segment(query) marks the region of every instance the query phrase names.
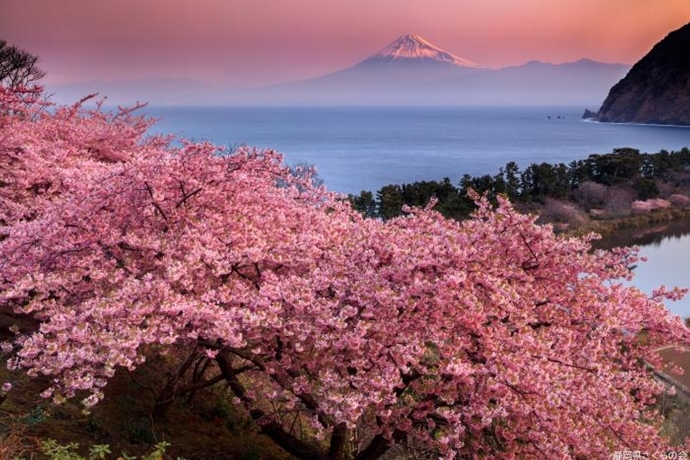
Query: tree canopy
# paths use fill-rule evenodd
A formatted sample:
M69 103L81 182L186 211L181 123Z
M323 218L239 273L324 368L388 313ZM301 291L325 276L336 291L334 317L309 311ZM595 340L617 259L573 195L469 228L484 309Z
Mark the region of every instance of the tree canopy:
M468 174L463 176L456 188L447 177L439 181L423 181L399 185L385 185L375 195L365 190L358 195L350 195L351 204L364 215L387 219L400 215L403 206L418 206L428 202L433 197L439 198L438 210L447 217L462 219L468 217L476 207L466 192L470 190L486 194L493 199L500 194L506 196L515 204L544 203L554 199L582 202L588 212L591 204L586 192L591 190L592 184L598 184L608 191L608 201L615 205L616 196L622 192L631 193L630 201L652 199L659 196L661 183L673 188L684 187L689 182L690 150L686 148L673 152L662 150L655 154L642 153L632 148L618 148L607 154L592 154L588 158L566 164L533 163L521 171L515 162L509 162L495 175L486 174L474 177Z
M84 110L80 105L45 111L0 87L0 147L0 309L32 317L41 325L33 331L21 331L2 347L11 369L48 377L44 396L58 403L79 396L88 407L98 403L109 380L120 369L134 369L150 356L177 353L204 358L211 372L205 382L227 382L234 399L278 445L300 458L377 458L394 444L414 445L444 457L557 458L603 458L618 450L660 451L668 448L651 404L663 389L651 370L661 362L654 350L661 345L690 342L689 329L662 306L661 299L679 297L680 291L658 290L652 298L622 282L637 259L632 250L590 251L592 237L559 238L499 197L497 207L475 194L478 209L466 222L451 221L429 207L406 209L404 214L385 221L364 218L344 199L314 182L306 173L294 175L276 152L244 148L228 153L208 143L171 143L173 139L145 134L151 122L126 110L114 113Z
M32 54L13 45L9 45L5 40L0 39L0 85L9 88L15 88L24 87L36 82L45 76L45 72L38 67L39 58Z

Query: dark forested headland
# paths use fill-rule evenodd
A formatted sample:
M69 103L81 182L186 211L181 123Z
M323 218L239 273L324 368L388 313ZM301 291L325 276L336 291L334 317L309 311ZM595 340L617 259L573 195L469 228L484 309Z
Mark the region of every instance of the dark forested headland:
M684 210L690 206L690 150L684 148L679 151L661 151L651 154L630 148L620 148L606 154L593 154L585 159L565 164L533 163L523 169L515 162L509 162L494 175L472 176L465 174L456 185L448 177L438 181L422 181L399 185L387 185L375 192L365 191L348 197L352 205L367 217L389 219L403 214L403 206L424 206L434 197L439 201L434 208L448 218L463 219L469 216L476 207L468 193L470 189L494 199L499 195L507 196L519 210L540 214L540 222L555 224L557 230L571 230L591 227L593 222L610 221L648 214L656 210Z

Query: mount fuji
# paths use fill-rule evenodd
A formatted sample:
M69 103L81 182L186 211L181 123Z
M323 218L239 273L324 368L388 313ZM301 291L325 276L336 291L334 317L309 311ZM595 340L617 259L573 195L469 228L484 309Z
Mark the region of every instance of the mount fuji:
M348 68L315 78L255 89L243 94L234 102L264 105L582 105L598 104L607 93L610 87L622 78L630 66L597 62L587 59L561 64L532 61L522 65L496 69L491 69L442 49L417 35L409 34L401 36L375 54Z
M265 103L320 105L325 104L394 104L403 103L410 98L400 96L409 95L423 85L437 81L452 78L479 71L481 66L469 60L461 58L432 44L419 36L409 34L401 36L377 53L350 67L325 75L309 79L257 89L247 95L252 102Z
M434 45L419 36L411 34L401 36L376 54L359 63L358 66L372 66L380 65L393 66L402 64L405 65L443 65L470 68L479 68L479 65L469 60L461 58Z

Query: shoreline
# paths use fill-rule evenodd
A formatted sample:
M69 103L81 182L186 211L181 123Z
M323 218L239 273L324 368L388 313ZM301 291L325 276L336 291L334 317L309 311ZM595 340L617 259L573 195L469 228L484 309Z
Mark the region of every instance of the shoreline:
M674 208L653 210L643 214L611 219L591 220L588 224L566 230L560 234L567 236L580 236L593 232L600 235L601 239L594 242L593 246L598 249L609 249L613 247L641 245L650 244L670 234L682 234L690 232L690 208Z

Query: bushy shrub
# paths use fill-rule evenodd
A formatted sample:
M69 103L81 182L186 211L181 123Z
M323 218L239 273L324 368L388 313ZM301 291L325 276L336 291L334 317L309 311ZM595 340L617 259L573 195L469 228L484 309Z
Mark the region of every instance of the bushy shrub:
M573 203L558 200L548 199L545 202L544 207L539 219L539 223L559 223L576 226L580 226L586 223L588 219L586 214Z
M607 217L612 218L624 217L630 214L630 208L635 196L631 190L621 187L610 187L607 196L604 206L604 210L606 211Z
M646 213L654 210L667 208L671 206L671 202L667 200L658 198L643 201L639 200L635 201L631 204L631 208L632 212L637 213Z
M669 196L668 200L674 207L683 208L687 208L690 204L690 199L688 196L680 194L674 194L670 196Z
M84 457L77 452L79 445L75 443L61 444L51 438L41 443L41 452L47 456L50 460L105 460L111 452L109 446L105 444L96 444L90 447L88 456ZM140 460L163 460L167 448L171 445L166 442L160 442L155 445L153 449L149 454L142 456ZM117 460L137 460L137 457L131 456L124 453ZM178 457L178 460L183 460Z
M602 206L606 201L608 193L608 186L591 181L586 181L581 184L578 187L573 193L573 195L576 200L585 211L589 211L590 209Z

